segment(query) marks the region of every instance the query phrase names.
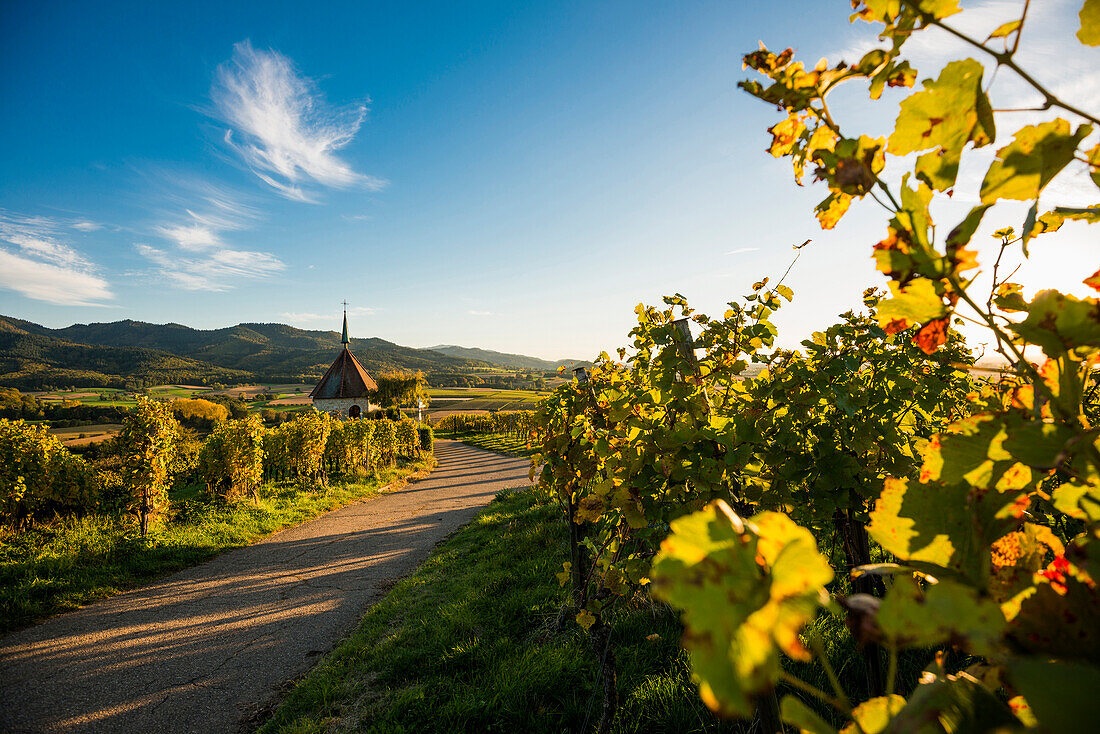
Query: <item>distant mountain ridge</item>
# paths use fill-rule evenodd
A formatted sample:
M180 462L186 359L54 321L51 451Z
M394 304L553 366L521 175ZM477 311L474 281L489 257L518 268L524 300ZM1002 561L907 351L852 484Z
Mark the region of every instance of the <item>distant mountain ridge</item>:
M425 348L424 350L437 352L446 355L482 361L502 366L523 369L546 370L555 370L564 365L568 369L578 366L588 366L592 363L575 359L551 360L544 360L539 358L518 354L506 353L478 348L472 348L453 345L439 345Z
M333 331L309 331L281 324L248 323L219 329L201 330L178 324L153 324L132 320L104 323L76 324L57 330L17 318L0 316L0 385L25 386L41 382L103 384L125 378L172 382L195 378L224 382L254 380L311 381L319 378L342 349L340 333ZM373 372L396 369L409 369L440 373L488 370L492 367L483 361L401 346L379 338L352 339L349 345L366 369Z

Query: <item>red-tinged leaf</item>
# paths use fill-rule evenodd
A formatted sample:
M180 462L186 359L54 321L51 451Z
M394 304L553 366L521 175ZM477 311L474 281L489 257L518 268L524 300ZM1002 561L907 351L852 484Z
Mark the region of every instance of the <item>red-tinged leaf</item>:
M918 345L925 353L931 355L941 346L946 343L949 319L945 317L931 321L924 325L913 338L914 343Z
M905 330L909 325L907 320L898 318L900 319L893 319L882 327L889 336Z
M1100 291L1100 270L1099 270L1084 280L1083 282L1095 290Z

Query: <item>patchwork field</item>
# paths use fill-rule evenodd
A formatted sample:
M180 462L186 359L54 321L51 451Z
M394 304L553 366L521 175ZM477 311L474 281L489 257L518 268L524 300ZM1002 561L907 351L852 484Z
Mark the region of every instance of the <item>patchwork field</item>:
M500 390L485 388L438 388L429 390L432 401L426 412L433 418L442 417L456 412L469 413L490 412L502 410L531 410L548 392L528 390Z
M58 437L64 445L69 447L85 445L106 440L118 434L123 427L119 424L96 424L92 425L58 428L51 428L50 433Z
M309 393L314 385L303 384L253 384L218 390L196 385L162 385L149 388L141 393L110 388L81 388L31 393L47 404L80 404L108 407L133 407L142 393L158 399L176 400L209 398L215 396L226 396L245 401L251 413L269 409L281 412L301 410L311 404ZM549 393L545 391L483 388L430 388L431 403L423 412L424 418L434 421L455 413L481 414L499 411L531 410ZM53 430L66 445L77 446L104 440L118 431L110 425L93 425ZM415 407L404 411L416 418ZM272 395L270 399L257 400L258 395Z

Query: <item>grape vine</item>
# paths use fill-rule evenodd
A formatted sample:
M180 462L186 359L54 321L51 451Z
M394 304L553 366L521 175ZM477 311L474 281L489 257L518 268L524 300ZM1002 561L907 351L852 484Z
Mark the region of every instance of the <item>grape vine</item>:
M719 320L693 313L680 296L666 299L664 310L640 306L631 349L598 359L592 373L556 390L540 407L534 422L542 451L535 464L540 486L559 503L569 527L570 558L558 578L571 588L570 614L587 630L605 669L603 732L610 729L615 703L606 631L618 607L646 588L682 610L687 647L704 702L723 715L758 718L765 730L844 731L988 731L1040 726L1051 731L1081 731L1091 726L1091 693L1100 689L1100 601L1095 582L1100 569L1100 453L1094 401L1100 349L1100 302L1045 289L1026 301L1022 286L1000 275L1003 256L1027 257L1037 238L1072 221L1100 221L1100 207L1055 207L1040 215L1038 198L1053 178L1071 165L1084 166L1100 186L1100 145L1089 144L1097 118L1047 90L1014 61L1029 8L981 41L962 34L948 20L959 11L954 0L870 0L856 3L853 19L876 23L888 45L851 64L803 66L789 49L778 54L763 48L744 57L769 82L743 81L741 87L785 113L772 129L771 155L790 159L799 184L808 167L829 192L816 210L821 227L833 228L855 201L869 197L889 211L886 236L871 248L878 269L889 279L889 295L865 292L866 315L851 314L795 351L774 349L771 316L792 291L762 281ZM983 65L975 59L954 60L902 101L894 131L881 139L845 131L825 97L841 83L863 79L875 101L887 87L912 88L919 74L901 54L909 38L933 26L966 42L1043 95L1043 107L1086 120L1076 126L1061 118L1023 127L1000 149L980 184L979 203L940 240L930 213L934 200L954 193L962 159L998 138ZM853 700L810 625L822 613L843 616L867 659L867 700ZM989 212L1003 199L1032 202L1022 227L996 231L1000 247L988 295L978 295L973 283L981 262L972 241ZM986 327L1007 366L1000 382L977 382L968 373L971 357L952 327L962 319ZM898 656L931 648L938 651L915 690L899 690ZM1081 11L1080 41L1100 45L1100 14L1093 0ZM813 661L826 672L828 690L794 674L787 660ZM898 187L885 180L887 156L918 154ZM1080 272L1085 284L1100 290L1100 273ZM840 541L842 557L822 552L829 539Z

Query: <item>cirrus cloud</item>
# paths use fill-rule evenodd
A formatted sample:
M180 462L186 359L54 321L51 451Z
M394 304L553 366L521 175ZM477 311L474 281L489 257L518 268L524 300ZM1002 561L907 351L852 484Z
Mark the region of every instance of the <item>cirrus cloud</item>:
M114 298L108 282L98 274L95 265L74 248L61 240L61 232L65 225L46 217L26 217L0 212L0 287L16 291L29 298L59 305L84 306L101 306Z
M230 281L242 278L259 278L273 275L285 269L284 263L269 253L224 249L203 253L197 256L168 251L140 243L135 243L136 251L155 265L160 275L177 287L187 290L199 290L217 292L229 290L232 286Z
M332 107L324 100L314 81L299 74L289 58L273 50L257 50L246 40L234 45L233 57L218 67L211 93L215 116L228 124L224 139L258 177L286 198L315 203L315 195L302 185L308 181L328 187L341 188L356 186L377 190L386 185L383 180L358 173L336 154L353 140L367 112L366 103L356 103L343 107Z

